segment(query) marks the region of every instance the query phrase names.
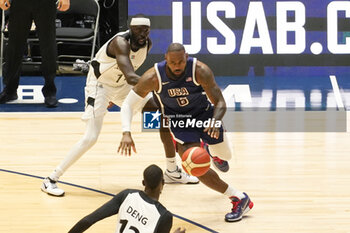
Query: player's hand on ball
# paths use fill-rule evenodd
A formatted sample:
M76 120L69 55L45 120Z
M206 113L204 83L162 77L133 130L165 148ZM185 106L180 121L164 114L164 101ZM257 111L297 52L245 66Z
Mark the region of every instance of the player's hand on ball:
M185 227L182 231L180 227L178 228L173 232L176 233L185 233L186 231Z
M123 132L123 136L117 151L119 153L122 155L126 155L131 156L131 147L136 154L136 148L130 132Z
M220 132L221 122L212 118L211 120L210 118L210 123L208 127L204 129L204 132L207 132L208 135L213 138L218 139L220 135ZM220 125L220 127L218 127L216 126Z

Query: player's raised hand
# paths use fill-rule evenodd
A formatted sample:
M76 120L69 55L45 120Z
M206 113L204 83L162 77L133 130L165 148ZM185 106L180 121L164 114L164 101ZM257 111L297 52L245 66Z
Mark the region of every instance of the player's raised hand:
M123 155L131 156L131 147L136 154L136 148L130 132L123 132L123 136L122 138L117 152Z
M57 9L60 11L67 11L69 9L70 5L70 0L58 0L57 3Z
M220 133L221 121L215 120L215 118L211 118L213 119L210 119L210 123L208 127L203 130L205 133L206 131L208 135L213 138L218 139L220 135Z
M11 5L9 0L0 0L0 8L4 10L5 10L9 9Z
M182 231L180 227L178 228L173 232L176 233L185 233L186 231L185 227Z

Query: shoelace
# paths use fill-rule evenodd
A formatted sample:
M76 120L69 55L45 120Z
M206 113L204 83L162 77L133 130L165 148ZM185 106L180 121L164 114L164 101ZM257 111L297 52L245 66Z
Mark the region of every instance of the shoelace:
M49 183L50 183L52 188L54 189L57 188L56 182L52 180L49 178L48 177Z
M182 169L178 167L177 170L178 173L181 173L182 176L189 177L190 175L183 171L182 170Z
M181 172L182 175L186 177L190 177L190 175L185 172Z
M233 196L231 203L233 204L232 211L233 212L237 212L237 208L238 208L240 202L241 202L238 198L234 197Z
M223 160L222 160L216 156L215 156L211 158L214 160L212 161L219 163L219 164L223 164Z

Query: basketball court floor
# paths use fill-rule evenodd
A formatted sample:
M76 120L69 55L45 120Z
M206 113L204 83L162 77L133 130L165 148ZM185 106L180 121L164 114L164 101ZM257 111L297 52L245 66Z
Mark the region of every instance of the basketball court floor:
M229 233L233 232L286 233L290 232L325 233L341 233L350 232L350 156L350 134L345 132L332 133L320 132L233 132L227 134L234 146L235 156L230 162L230 172L219 174L222 179L239 189L249 194L255 206L240 222L228 223L224 222L224 215L230 211L231 205L226 197L202 185L166 185L162 194L160 200L175 216L173 229L186 226L187 232L216 232ZM110 199L112 195L126 188L135 188L142 189L142 172L145 167L154 163L165 169L164 153L158 133L142 132L140 118L134 117L134 139L138 153L128 157L117 155L117 149L121 136L120 116L118 112L108 113L99 139L96 145L89 151L61 177L60 187L66 191L66 195L60 198L47 195L40 190L42 178L49 175L83 133L85 125L80 119L81 112L1 112L0 117L0 233L37 233L44 232L59 233L66 232L79 220ZM115 232L116 216L114 216L100 221L85 232Z

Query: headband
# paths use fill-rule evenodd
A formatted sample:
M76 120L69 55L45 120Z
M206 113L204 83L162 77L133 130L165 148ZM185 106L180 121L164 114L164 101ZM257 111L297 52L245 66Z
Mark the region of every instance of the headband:
M130 24L130 26L138 26L143 25L151 27L150 26L150 19L146 18L132 18Z

